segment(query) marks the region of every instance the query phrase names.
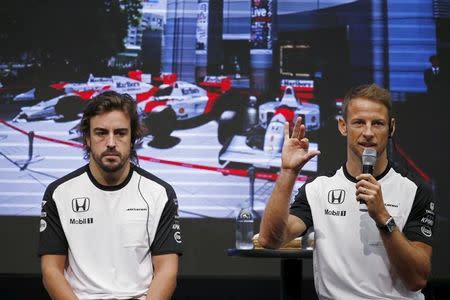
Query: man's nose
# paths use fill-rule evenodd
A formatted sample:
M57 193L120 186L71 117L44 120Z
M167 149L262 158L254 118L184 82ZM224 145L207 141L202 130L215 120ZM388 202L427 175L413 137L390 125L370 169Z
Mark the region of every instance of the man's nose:
M111 133L111 134L108 135L107 143L107 147L114 148L116 146L116 142L115 135Z
M370 124L366 124L365 129L364 127L363 135L366 137L372 137L374 135L373 132L372 126Z

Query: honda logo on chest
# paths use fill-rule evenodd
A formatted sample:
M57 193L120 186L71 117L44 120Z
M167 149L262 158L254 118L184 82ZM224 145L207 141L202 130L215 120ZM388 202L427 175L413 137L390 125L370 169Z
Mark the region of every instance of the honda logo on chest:
M76 198L72 199L72 208L74 212L85 212L89 210L90 204L90 199L86 197L82 197L80 198Z
M331 204L341 204L344 202L345 196L345 190L341 189L337 189L333 190L330 190L328 193L328 202Z

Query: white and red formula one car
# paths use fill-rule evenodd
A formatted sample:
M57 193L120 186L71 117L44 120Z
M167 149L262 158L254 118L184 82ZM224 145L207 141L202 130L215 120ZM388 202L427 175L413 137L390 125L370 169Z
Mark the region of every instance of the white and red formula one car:
M281 163L281 151L284 140L284 126L285 122L289 122L292 127L296 119L301 116L302 120L306 127L307 131L314 131L320 128L320 110L317 104L302 102L297 99L295 91L292 86L282 87L284 94L281 101L273 101L265 103L259 106L258 123L240 134L235 134L229 129L233 128L234 119L227 116L225 112L219 122L219 136L224 143L222 149L219 154L219 164L232 167L247 167L251 165L258 168L278 170ZM315 157L304 166L303 171L312 172L317 172L317 157ZM310 141L310 149L318 149L318 144Z
M231 79L224 76L206 76L202 82L197 85L183 81L175 81L171 83L160 85L158 91L151 97L148 100L139 102L138 107L143 117L143 121L151 135L156 139L168 137L175 128L193 126L197 125L196 121L201 120L207 120L211 117L219 116L221 111L227 107L226 100L221 99L231 88ZM232 100L228 107L230 109Z
M53 89L61 91L63 94L48 100L42 101L32 106L24 106L19 113L12 121L61 120L72 120L78 118L86 106L86 101L103 92L111 90L129 94L137 101L143 101L148 99L157 91L157 87L152 85L150 74L145 74L139 71L130 71L127 76L96 77L91 74L86 83L68 83L62 82L50 85Z

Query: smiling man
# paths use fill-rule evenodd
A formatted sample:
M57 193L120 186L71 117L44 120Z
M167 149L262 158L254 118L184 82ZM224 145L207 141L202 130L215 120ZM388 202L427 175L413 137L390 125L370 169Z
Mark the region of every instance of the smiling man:
M407 172L393 167L389 161L387 151L388 140L395 132L395 121L392 115L391 97L388 91L372 84L354 88L345 97L343 107L343 118L338 121L338 129L347 140L347 161L340 169L323 176L319 176L301 187L289 208L290 196L298 173L308 160L321 153L308 150L309 142L305 135L305 128L298 119L290 137L288 125L285 126L285 141L283 146L281 172L265 210L260 230L259 241L265 248L276 248L304 233L310 227L314 226L315 236L314 262L315 286L319 299L424 299L421 289L426 285L431 266L432 236L435 216L434 205L430 188ZM362 174L362 155L365 148L376 149L377 156L373 174ZM366 203L367 211L359 210L359 200Z
M141 133L135 102L129 95L112 92L104 92L90 101L81 120L80 129L84 143L85 155L89 160L88 164L52 183L47 187L42 204L39 250L44 285L52 299L170 299L175 288L178 265L178 257L181 253L181 239L176 194L170 185L137 166L136 141L140 139Z

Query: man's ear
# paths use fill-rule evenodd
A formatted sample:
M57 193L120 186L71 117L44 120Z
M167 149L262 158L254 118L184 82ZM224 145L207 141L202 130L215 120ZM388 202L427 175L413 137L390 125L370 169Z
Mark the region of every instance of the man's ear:
M395 131L396 126L395 125L395 120L396 119L392 118L391 119L389 130L389 137L392 137Z
M347 128L345 120L341 117L338 120L338 129L340 132L342 136L347 136Z

